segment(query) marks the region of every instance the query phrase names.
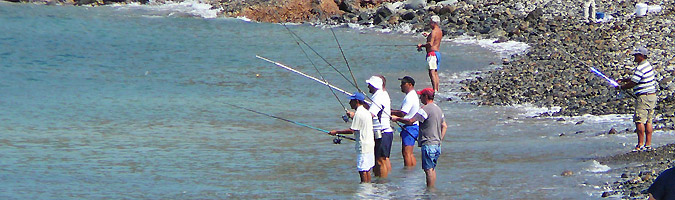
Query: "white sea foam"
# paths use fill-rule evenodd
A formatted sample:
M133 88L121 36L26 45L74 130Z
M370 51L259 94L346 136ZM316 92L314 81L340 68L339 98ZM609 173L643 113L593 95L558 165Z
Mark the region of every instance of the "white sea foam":
M244 16L239 16L235 18L246 22L252 22L252 20Z
M556 112L560 111L561 107L557 106L552 107L548 108L542 107L538 107L528 103L524 104L521 104L509 106L519 110L522 111L521 116L528 117L534 117L544 113L552 114Z
M502 57L506 58L515 55L523 54L527 52L530 46L525 43L513 41L509 41L497 43L497 39L477 39L474 37L466 36L462 36L454 39L444 40L462 44L477 45L490 50L497 53Z
M601 164L597 161L593 160L591 164L586 170L586 171L594 173L600 173L609 171L611 169L609 166Z
M212 9L211 4L203 3L197 0L187 0L189 1L178 2L168 1L164 3L158 3L154 1L150 1L147 5L143 5L136 3L132 3L124 5L112 5L120 10L124 10L141 11L149 12L150 13L145 15L158 16L189 16L205 18L216 18L219 11L219 9Z

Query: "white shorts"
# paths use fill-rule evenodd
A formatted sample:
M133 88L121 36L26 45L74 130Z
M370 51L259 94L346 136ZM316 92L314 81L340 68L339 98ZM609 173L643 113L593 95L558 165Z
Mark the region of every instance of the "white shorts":
M430 56L426 58L430 70L434 70L438 69L437 63L437 59L436 56Z
M360 172L366 171L370 171L371 169L375 164L375 158L374 153L370 152L372 153L358 153L357 156L357 170Z

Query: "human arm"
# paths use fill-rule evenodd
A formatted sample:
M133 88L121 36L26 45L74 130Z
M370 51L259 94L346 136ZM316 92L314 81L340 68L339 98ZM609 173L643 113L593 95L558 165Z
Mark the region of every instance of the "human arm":
M391 117L391 120L395 122L400 122L407 125L411 125L415 123L417 120L417 119L413 117L414 118L409 119L405 119L401 117L395 116L395 115Z
M354 134L354 130L352 129L346 129L342 130L332 130L328 133L331 135L344 134Z
M625 78L627 79L621 79L616 82L620 84L620 85L615 88L619 89L628 89L632 88L637 85L637 83L632 81L630 78Z
M648 200L656 200L650 192L648 195L648 197L649 195Z
M443 120L443 121L441 125L441 141L443 140L446 134L447 128L448 127L444 119Z
M403 117L403 116L407 115L407 113L401 110L394 110L392 109L391 111L392 117L395 116L399 117Z

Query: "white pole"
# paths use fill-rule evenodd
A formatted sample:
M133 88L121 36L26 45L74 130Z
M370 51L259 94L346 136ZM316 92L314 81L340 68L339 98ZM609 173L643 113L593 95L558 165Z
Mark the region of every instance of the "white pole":
M348 92L333 85L329 84L329 83L306 74L300 71L296 70L292 68L282 64L263 57L258 55L256 55L256 58L258 58L274 64L280 67L285 69L303 76L318 82L324 85L328 86L333 89L345 94L349 96L352 96L353 94Z

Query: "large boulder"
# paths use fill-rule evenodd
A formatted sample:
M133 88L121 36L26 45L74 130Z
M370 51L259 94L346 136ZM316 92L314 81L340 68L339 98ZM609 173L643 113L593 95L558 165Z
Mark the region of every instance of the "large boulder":
M405 9L423 9L427 4L426 0L408 0L403 4L405 5Z
M360 5L360 0L336 0L335 2L339 7L340 10L351 13L357 13L359 12L361 8Z

